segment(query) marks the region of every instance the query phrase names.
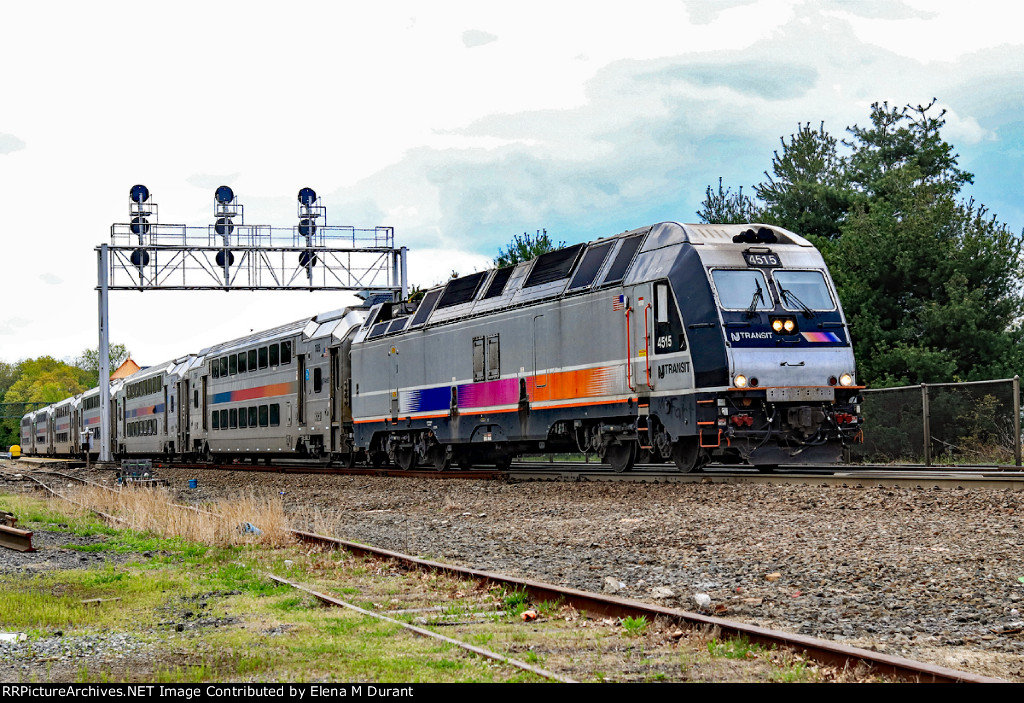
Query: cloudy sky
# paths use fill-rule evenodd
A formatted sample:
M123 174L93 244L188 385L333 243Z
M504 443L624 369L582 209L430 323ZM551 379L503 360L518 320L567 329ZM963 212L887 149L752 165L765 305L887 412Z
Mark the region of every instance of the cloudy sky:
M394 226L397 243L410 248L410 281L426 287L451 272L484 269L514 234L546 228L556 241L577 242L664 220L693 222L706 187L722 177L734 187L759 182L781 138L807 120L841 137L848 125L867 122L870 103L885 100L894 105L928 103L934 96L947 111L944 135L976 178L970 193L1018 233L1024 226L1024 33L1024 8L1003 2L731 0L640 0L636 3L556 1L511 3L431 2L258 4L220 2L6 4L0 53L0 226L2 230L0 361L47 354L66 359L97 343L96 246L108 240L111 224L127 221L129 188L146 183L159 207L161 223L210 224L214 188L229 184L245 206L246 224L293 225L297 189L311 185L324 199L330 225ZM145 366L259 329L349 304L348 294L119 292L111 295L111 336Z

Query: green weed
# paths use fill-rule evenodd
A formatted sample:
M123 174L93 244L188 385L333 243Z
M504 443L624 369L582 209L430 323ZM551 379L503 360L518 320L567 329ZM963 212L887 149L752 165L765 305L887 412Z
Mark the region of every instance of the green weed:
M621 624L627 636L635 638L643 635L646 631L648 624L645 616L631 617L622 618Z

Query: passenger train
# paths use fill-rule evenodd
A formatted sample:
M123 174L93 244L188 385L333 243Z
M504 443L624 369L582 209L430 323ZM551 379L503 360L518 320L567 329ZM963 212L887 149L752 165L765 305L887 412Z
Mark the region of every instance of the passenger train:
M848 326L821 254L805 239L784 229L765 225L697 225L666 222L546 253L530 261L458 277L429 290L418 303L390 302L344 308L218 345L146 369L110 385L111 443L116 458L152 457L198 461L301 459L317 463L396 465L400 468L491 465L506 469L516 456L533 453L593 453L619 472L639 462L671 461L679 471L695 471L710 461L760 466L839 461L843 448L861 439L860 399ZM99 390L94 389L23 417L21 439L24 454L75 455L89 450L79 439L88 431L99 448Z

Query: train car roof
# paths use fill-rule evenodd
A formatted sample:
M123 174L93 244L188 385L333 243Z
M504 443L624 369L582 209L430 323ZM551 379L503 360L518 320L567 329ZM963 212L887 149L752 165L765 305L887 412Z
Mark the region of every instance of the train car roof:
M231 351L241 347L247 347L255 344L266 343L301 332L308 323L310 318L304 318L273 328L253 333L249 335L211 346L200 351L197 357L201 358Z
M433 325L545 300L628 283L634 262L641 254L660 248L685 244L713 249L762 243L813 248L809 241L784 228L760 223L732 224L683 224L675 222L663 222L545 253L533 259L510 266L490 269L455 278L426 291L418 307L408 313L395 304L382 304L374 307L354 340L358 343Z

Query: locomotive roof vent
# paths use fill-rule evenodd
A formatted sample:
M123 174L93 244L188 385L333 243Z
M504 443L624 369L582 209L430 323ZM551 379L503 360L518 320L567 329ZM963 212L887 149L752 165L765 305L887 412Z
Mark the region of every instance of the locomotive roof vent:
M768 244L773 244L778 242L778 237L774 231L766 227L759 227L756 232L753 228L745 230L731 239L735 243L750 243L755 244L759 243Z

